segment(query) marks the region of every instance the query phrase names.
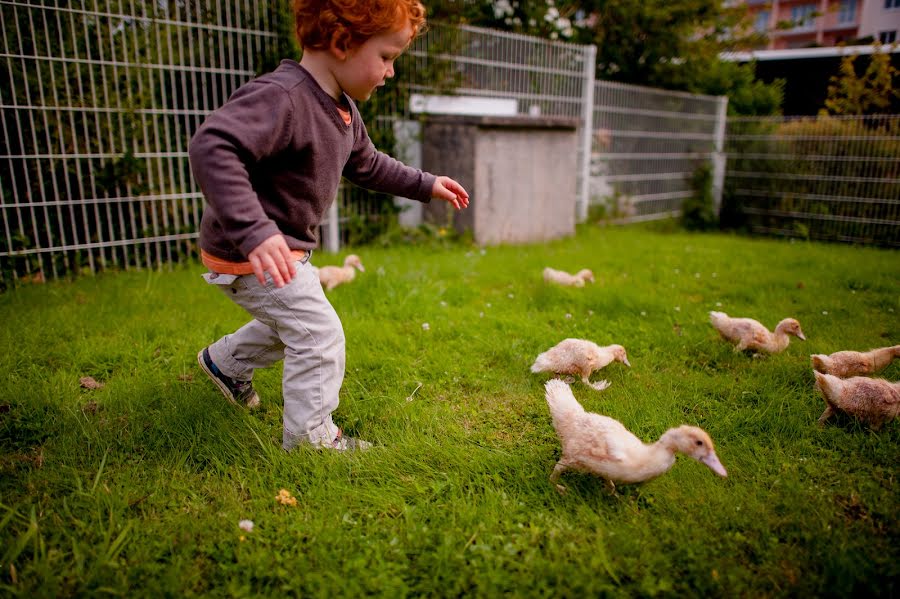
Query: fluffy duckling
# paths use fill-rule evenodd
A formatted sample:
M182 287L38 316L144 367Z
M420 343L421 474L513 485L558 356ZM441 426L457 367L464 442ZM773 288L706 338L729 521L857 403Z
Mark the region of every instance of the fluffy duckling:
M553 283L565 286L583 287L587 281L593 283L595 280L594 275L590 269L583 269L573 275L569 273L548 267L543 270L543 280L548 283Z
M894 358L900 357L900 345L874 349L867 352L841 351L827 355L816 354L811 356L812 367L816 371L844 378L853 376L873 374L881 370L890 364Z
M710 311L710 322L719 332L724 339L738 343L734 348L735 352L747 350L772 354L782 352L790 343L788 335L793 335L802 340L806 339L797 320L790 318L783 319L776 327L774 333L770 332L767 328L757 321L749 318L733 318L722 312Z
M550 478L562 494L566 487L557 483L561 474L570 469L594 474L604 478L611 490L615 491L615 483L638 483L658 477L668 471L676 461L675 453L682 453L704 464L717 474L726 478L727 472L716 455L712 441L707 433L699 428L685 425L667 430L654 444L645 444L616 420L599 414L586 412L573 395L569 385L558 379L552 379L545 384L546 398L555 429L561 441L562 456L555 466Z
M877 430L885 423L900 415L900 382L894 383L881 379L862 377L843 379L833 375L814 372L817 387L826 402L826 408L818 420L820 426L837 411L842 411L853 416Z
M350 254L344 260L343 267L331 266L326 266L318 268L318 275L320 283L325 287L326 291L330 291L337 286L344 283L348 283L355 279L356 269L364 273L365 270L358 256L354 254Z
M611 384L605 379L592 384L589 379L592 372L603 368L614 361L618 361L630 367L624 347L620 345L611 345L603 347L587 340L568 338L546 351L538 355L531 368L532 373L545 372L560 374L578 375L584 383L598 391L602 391Z

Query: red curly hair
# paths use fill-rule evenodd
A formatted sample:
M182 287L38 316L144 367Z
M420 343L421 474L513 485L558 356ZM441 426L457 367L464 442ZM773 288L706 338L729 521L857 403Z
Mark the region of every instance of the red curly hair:
M409 23L413 32L410 42L423 29L425 21L425 8L419 0L294 0L293 4L295 23L295 33L302 49L328 50L333 42L337 48L347 51L358 47L375 35L400 29Z

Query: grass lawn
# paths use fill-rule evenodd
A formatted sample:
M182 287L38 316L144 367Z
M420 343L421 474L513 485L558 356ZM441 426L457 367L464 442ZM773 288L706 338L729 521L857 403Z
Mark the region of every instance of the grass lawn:
M455 244L356 249L367 269L354 283L329 292L347 335L347 370L336 420L348 433L377 443L370 452L352 455L301 449L286 454L281 443L280 366L256 373L262 408L250 414L227 403L195 364L197 350L246 322L243 311L202 280L199 264L164 272L132 271L26 287L0 296L0 595L33 597L85 595L163 596L600 596L899 596L900 586L900 421L875 432L840 414L821 429L815 422L825 406L813 386L809 354L900 344L900 255L896 251L681 232L667 224L618 228L583 227L574 238L543 245L485 249ZM536 355L568 336L625 345L632 368L615 363L593 376L613 383L602 393L574 383L574 393L587 409L617 418L647 442L680 423L707 429L730 476L725 480L684 456L662 478L609 493L595 476L564 474L569 491L561 496L547 479L560 452L543 393L544 376L528 372ZM758 319L771 328L787 315L799 319L808 341L793 340L784 353L760 359L734 353L707 322L710 309ZM598 282L583 289L549 287L540 278L545 265L565 270L593 269ZM316 265L340 263L344 255L315 254ZM900 380L900 360L878 376ZM297 499L296 506L275 501L281 488ZM85 375L104 384L94 391L79 386ZM256 523L251 533L237 527L242 518Z

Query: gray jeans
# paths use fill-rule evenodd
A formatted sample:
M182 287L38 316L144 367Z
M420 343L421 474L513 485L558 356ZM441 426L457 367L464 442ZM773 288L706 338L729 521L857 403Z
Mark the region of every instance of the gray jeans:
M225 375L238 380L251 380L255 369L268 367L283 358L283 447L288 450L300 443L329 445L339 432L331 417L339 402L339 394L345 371L345 338L339 317L325 295L314 268L305 261L296 263L297 275L283 288L277 289L267 273L265 286L261 286L253 274L243 276L209 273L203 275L208 283L216 285L254 318L235 332L225 336L209 346L211 359Z

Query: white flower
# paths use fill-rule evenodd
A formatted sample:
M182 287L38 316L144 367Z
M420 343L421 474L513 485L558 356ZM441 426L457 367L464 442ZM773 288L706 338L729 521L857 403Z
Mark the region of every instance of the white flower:
M514 298L514 294L510 293L508 294L508 298L512 299Z
M490 303L486 303L486 305L485 303L486 307L490 308L493 305Z
M572 314L568 313L566 313L565 316L566 319L570 319L572 318Z
M714 273L711 273L711 277L714 278L718 277L716 272L712 272Z
M480 255L484 256L485 254L486 256L486 251L485 249L481 249L480 251Z
M482 311L483 312L479 312L479 317L483 318L484 316L484 312Z
M680 269L679 268L675 268L674 271L675 274L679 274L680 273Z
M700 273L694 273L694 277L696 278L700 278Z
M824 310L822 312L823 315L828 315L828 311Z
M430 326L429 323L426 322L421 325L423 330L426 331L430 330Z
M720 302L716 302L716 307L721 307L722 305L722 303Z
M675 311L680 312L681 309L680 306L675 306L674 309Z
M443 307L447 307L447 305L448 305L446 301L440 301L440 306Z
M254 521L247 519L243 519L238 524L239 528L247 532L252 532L254 528Z
M641 316L645 316L647 315L646 311L642 311L640 312Z
M589 315L594 315L594 311L592 310L588 310Z

